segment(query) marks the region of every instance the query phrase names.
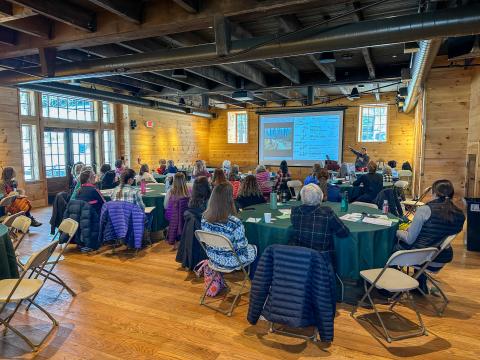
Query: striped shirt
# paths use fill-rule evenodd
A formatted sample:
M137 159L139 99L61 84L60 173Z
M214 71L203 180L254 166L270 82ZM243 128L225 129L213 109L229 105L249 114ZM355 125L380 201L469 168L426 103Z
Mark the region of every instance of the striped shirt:
M141 194L139 189L129 185L124 185L123 187L121 186L117 186L114 190L111 196L112 201L125 201L136 204L137 205L143 210L145 209L145 206L143 202ZM119 200L116 195L121 191L122 192Z

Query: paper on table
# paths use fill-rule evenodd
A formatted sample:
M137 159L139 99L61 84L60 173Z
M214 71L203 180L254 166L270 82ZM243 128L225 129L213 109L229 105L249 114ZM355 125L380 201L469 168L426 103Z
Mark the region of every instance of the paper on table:
M339 218L346 221L357 222L361 220L361 214L357 213L354 213L350 214L345 214Z
M291 208L287 209L282 209L278 210L283 214L287 214L290 215L291 213Z
M277 219L289 219L290 217L290 215L288 214L284 214L276 216Z
M247 219L246 222L257 223L261 221L261 218L253 218L251 217Z
M392 225L392 221L379 218L373 218L365 217L363 220L364 223L366 223L378 225L390 227Z

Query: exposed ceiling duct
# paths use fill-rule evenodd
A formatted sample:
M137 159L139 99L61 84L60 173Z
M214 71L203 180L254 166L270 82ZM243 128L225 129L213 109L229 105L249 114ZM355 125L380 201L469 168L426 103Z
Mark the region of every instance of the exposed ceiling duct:
M276 35L232 41L230 55L218 57L215 44L205 44L196 46L161 50L145 53L57 65L54 78L43 78L40 66L22 70L23 74L13 71L1 71L0 76L0 84L15 85L19 83L71 79L98 76L106 76L155 70L165 70L232 63L301 55L330 51L368 47L416 41L437 39L450 36L472 35L480 32L480 5L473 5L466 7L462 7L418 14L365 21L327 28L321 27L308 28L286 34L281 39ZM24 74L28 69L28 75Z
M188 113L207 118L211 118L212 114L195 108L180 106L168 103L132 96L114 93L107 91L92 89L83 87L76 85L71 85L63 83L38 83L36 84L25 84L20 87L22 88L35 91L57 93L65 95L87 98L95 100L112 102L117 103L160 110L163 110L186 114Z
M408 93L403 106L403 111L408 114L414 107L417 101L418 95L428 75L442 43L442 39L435 39L433 40L425 40L420 42L419 47L419 51L414 55L413 62L411 69L412 78L408 86Z

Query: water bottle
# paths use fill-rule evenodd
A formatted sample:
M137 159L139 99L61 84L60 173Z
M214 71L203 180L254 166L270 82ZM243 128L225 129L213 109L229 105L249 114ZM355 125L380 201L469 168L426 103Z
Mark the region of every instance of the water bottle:
M387 214L389 213L389 209L388 200L384 200L383 204L382 211L383 214Z
M146 193L146 182L143 178L140 183L140 190L142 195Z
M282 203L285 204L287 200L287 194L285 190L283 190L282 193Z
M348 195L346 191L342 193L341 206L340 211L343 212L347 212L348 210Z
M270 194L270 209L274 210L277 209L277 196L276 192L272 191Z

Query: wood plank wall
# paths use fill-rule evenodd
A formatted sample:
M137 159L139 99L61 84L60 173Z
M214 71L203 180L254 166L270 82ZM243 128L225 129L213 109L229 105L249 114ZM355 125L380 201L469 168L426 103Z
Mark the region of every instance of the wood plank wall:
M382 94L379 104L388 104L388 138L386 143L358 143L359 106L363 104L373 104L377 103L374 97L367 95L356 101L351 101L344 99L333 102L324 106L348 106L345 112L344 125L344 143L343 156L345 161L354 162L354 156L348 149L348 144L357 149L365 145L372 159L397 160L400 167L403 162L408 161L412 164L413 160L414 134L414 114L404 114L398 112L395 103L395 93ZM224 159L228 159L240 166L242 170L253 170L258 163L258 116L253 109L249 109L249 144L227 144L227 111L218 111L218 118L210 120L209 166L220 166ZM297 178L303 178L310 172L310 168L300 167L291 169L292 175ZM291 103L287 105L300 105L297 103Z
M125 156L131 167L138 171L137 158L140 158L142 163L147 163L152 168L156 168L161 158L174 160L176 165L191 164L197 159L203 159L208 161L209 125L209 119L163 111L146 109L123 105L117 113L122 115L118 125L120 155ZM148 120L154 120L154 128L147 128L144 123ZM130 130L130 120L136 120L137 126L135 130Z
M475 172L474 177L469 185L470 187L469 195L471 196L480 197L480 70L477 69L472 75L471 88L470 102L469 125L467 149L467 155L471 154L476 156Z

